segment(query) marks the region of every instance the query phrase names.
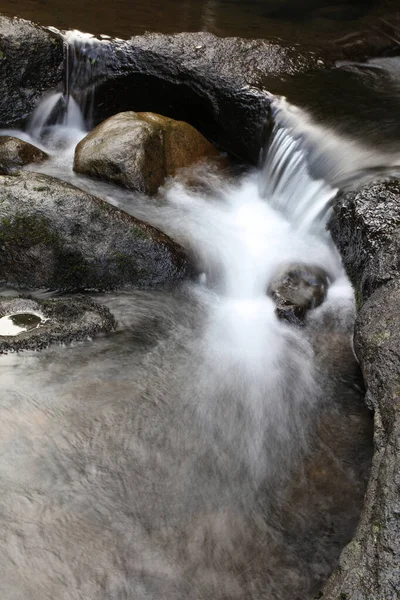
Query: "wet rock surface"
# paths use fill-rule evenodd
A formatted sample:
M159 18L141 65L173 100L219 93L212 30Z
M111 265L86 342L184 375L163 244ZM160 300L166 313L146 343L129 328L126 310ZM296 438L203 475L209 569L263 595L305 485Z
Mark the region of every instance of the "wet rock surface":
M296 324L301 324L304 320L308 311L319 306L324 300L326 296L328 285L328 276L323 269L303 264L295 264L286 266L277 272L270 283L267 292L276 303L276 314L281 319Z
M116 115L103 122L84 138L78 145L75 152L74 171L107 180L146 194L155 194L167 177L176 175L179 169L187 167L207 158L217 159L219 154L212 144L189 124L152 113L136 113L131 111Z
M28 329L16 335L10 335L4 336L0 334L0 354L25 350L38 350L43 349L54 343L69 343L73 341L84 340L104 332L109 332L116 327L115 320L108 308L98 304L89 298L77 295L76 296L43 300L21 297L9 299L0 297L0 317L11 314L24 317L19 320L20 326ZM32 318L30 325L25 317L30 314L37 317L38 321L34 324Z
M28 21L17 18L8 18L0 15L0 127L17 126L28 117L42 95L47 91L54 89L61 83L63 76L63 41L59 35Z
M342 553L338 569L326 587L321 599L328 600L346 599L355 600L397 599L400 581L400 477L400 392L399 388L400 340L400 280L398 279L379 288L362 307L356 326L355 345L367 386L367 402L375 410L375 452L370 479L361 520L355 537Z
M46 153L33 145L18 138L11 136L0 136L0 175L6 175L19 168L30 163L40 163L48 157Z
M381 114L397 115L398 91L381 69L372 66L365 85L366 70L352 63L340 69L331 69L337 60L362 60L370 56L386 55L397 49L398 22L383 20L371 29L356 31L347 39L318 43L308 34L296 45L272 36L269 41L259 39L221 38L210 33L150 34L132 37L129 41L104 39L93 45L87 57L94 69L84 79L84 89L74 82L74 94L78 99L90 89L95 89L94 126L116 113L132 110L155 112L190 123L220 148L248 163L257 164L260 149L269 130L269 111L272 95L284 95L292 102L304 107L326 123L333 121L341 130L359 136L357 113L351 108L369 97L368 110L384 106ZM63 87L63 41L62 36L23 20L0 17L0 73L4 90L1 100L0 127L16 125L25 120L45 91ZM385 132L391 140L398 120L385 117ZM358 103L343 101L349 86ZM360 135L377 138L375 131ZM390 93L384 92L389 85Z
M98 123L116 113L130 110L155 112L190 123L220 148L248 162L257 163L268 119L268 109L272 98L258 84L262 77L267 90L268 85L296 74L332 65L331 60L320 56L314 49L306 46L301 48L282 43L234 38L221 38L205 32L170 35L152 34L134 37L126 42L117 41L103 42L96 48L97 60L102 66L96 80L94 119ZM79 97L79 87L75 91Z
M397 600L400 587L400 478L400 389L399 385L400 345L400 273L397 250L399 246L399 181L387 183L376 183L341 197L335 209L331 225L332 235L342 253L344 262L356 288L360 309L355 332L355 349L361 365L367 388L366 402L375 411L375 453L362 516L355 537L342 553L338 568L319 597L325 600L358 600Z
M358 190L339 195L335 203L333 215L329 226L333 237L341 253L348 274L355 288L357 299L359 303L368 298L378 287L398 277L400 272L400 260L398 251L400 242L400 184L398 180L386 182L376 182L365 186Z
M6 284L29 288L46 288L64 290L91 289L110 289L129 285L140 288L166 287L175 284L190 272L183 250L160 231L69 184L45 175L26 172L11 176L0 176L0 281Z

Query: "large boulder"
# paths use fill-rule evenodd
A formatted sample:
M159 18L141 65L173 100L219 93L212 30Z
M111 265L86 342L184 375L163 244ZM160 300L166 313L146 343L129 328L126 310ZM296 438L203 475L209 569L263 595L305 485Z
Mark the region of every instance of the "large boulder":
M20 168L25 165L32 163L39 163L45 160L49 155L28 142L12 136L0 136L0 174L2 175L11 173L11 172Z
M345 44L321 43L308 34L293 43L293 27L290 35L275 37L269 41L259 39L221 38L205 32L170 35L154 34L132 37L129 41L91 38L85 45L70 47L70 53L83 64L77 78L70 70L68 85L75 98L87 99L88 92L95 92L93 118L94 126L116 113L132 110L150 111L188 122L219 147L246 162L256 164L270 126L269 109L273 95L284 95L291 101L323 116L325 122L333 115L334 121L347 122L347 112L359 114L357 102L347 102L349 84L353 95L364 99L368 90L357 82L357 75L345 73L346 69L331 69L337 60L347 58L354 60L385 54L397 47L395 30L381 33L367 27L367 48L361 42L364 34L357 30ZM19 19L0 17L0 127L19 124L27 118L43 93L51 89L63 87L63 38L61 34ZM381 108L383 100L380 91L388 84L387 77L381 85L370 86ZM388 105L397 112L397 100L391 92L384 100L386 115ZM394 122L391 118L384 131L390 132ZM326 73L326 77L313 77L314 73ZM351 133L359 131L358 119ZM377 35L378 45L370 42ZM70 61L69 68L73 68L74 61Z
M0 128L20 125L30 114L44 93L55 88L60 85L63 79L64 61L63 41L61 35L22 19L5 17L0 15Z
M186 259L180 247L158 230L121 211L102 200L86 193L69 184L45 175L26 172L11 176L0 176L0 282L27 288L48 288L65 290L88 289L107 289L130 285L140 288L172 285L181 279L188 271Z
M400 241L400 181L395 180L387 182L376 182L364 186L358 190L341 194L335 202L333 216L330 223L330 230L341 253L345 266L355 288L357 299L359 303L366 299L380 286L398 277L400 272L400 265L398 252Z
M367 389L367 403L375 412L375 454L362 517L355 537L342 553L338 568L319 597L325 600L396 600L400 587L400 389L399 383L400 345L400 267L398 255L400 232L400 187L398 181L387 183L374 183L354 192L343 194L335 207L330 231L341 252L349 274L355 286L360 309L355 332L355 349L361 365Z
M77 99L87 97L88 90L95 90L93 118L94 126L116 113L132 110L140 112L149 111L188 122L219 147L247 162L257 163L269 121L269 111L272 95L268 93L274 85L297 74L332 66L334 57L331 52L322 53L312 45L297 46L286 42L221 38L205 32L170 35L150 34L133 37L128 41L91 38L90 47L75 48L76 55L87 67L84 78L76 78L69 74L70 90ZM0 17L0 78L2 89L0 101L0 127L20 125L29 115L44 92L63 86L63 35L23 20Z
M115 115L99 125L80 142L75 150L74 171L117 183L125 187L149 194L155 194L167 176L175 176L179 169L186 167L207 158L217 158L219 154L212 144L205 139L200 133L189 124L152 113L136 113L131 111Z

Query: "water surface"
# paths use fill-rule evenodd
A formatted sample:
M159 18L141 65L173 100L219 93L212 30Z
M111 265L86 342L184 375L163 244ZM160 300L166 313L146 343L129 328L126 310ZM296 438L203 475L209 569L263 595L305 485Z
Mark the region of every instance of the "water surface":
M50 25L63 29L78 29L95 34L104 34L124 38L150 31L169 33L205 30L219 35L264 38L270 39L280 37L291 43L313 44L342 38L361 29L366 28L373 33L373 27L379 26L378 18L396 10L396 2L392 0L382 2L371 0L266 0L156 0L149 2L142 0L116 0L112 2L92 0L71 0L67 3L61 0L2 0L1 13L10 16L19 16L46 25Z

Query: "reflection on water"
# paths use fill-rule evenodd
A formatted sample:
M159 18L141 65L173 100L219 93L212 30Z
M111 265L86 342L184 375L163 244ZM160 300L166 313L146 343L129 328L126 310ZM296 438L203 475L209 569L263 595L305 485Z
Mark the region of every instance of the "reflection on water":
M19 16L44 24L66 29L78 29L96 34L102 33L124 38L150 31L169 33L204 30L220 35L230 35L246 37L282 37L291 43L300 42L311 44L329 39L341 38L364 24L368 26L370 18L375 19L389 10L396 10L396 0L389 0L384 3L374 0L156 0L149 2L142 0L118 0L102 2L97 0L71 0L67 3L62 0L47 2L40 0L2 0L0 13L10 16Z

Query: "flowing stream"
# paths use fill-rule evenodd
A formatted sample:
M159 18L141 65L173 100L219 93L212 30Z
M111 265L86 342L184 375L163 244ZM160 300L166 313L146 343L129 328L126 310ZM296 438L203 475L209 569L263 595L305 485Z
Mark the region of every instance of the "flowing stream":
M210 171L198 174L203 185L194 190L178 181L167 182L159 202L72 172L74 148L87 132L92 95L80 107L73 98L74 76L84 77L85 66L79 62L79 37L76 33L68 56L79 63L81 71L70 70L65 92L44 99L24 132L14 132L51 153L49 162L30 168L64 179L157 226L179 242L194 256L202 276L172 292L127 290L95 296L109 307L118 320L117 332L86 342L0 357L2 380L0 434L2 445L0 473L2 527L0 537L8 553L0 558L2 597L12 600L33 599L234 599L310 600L336 565L341 548L352 538L361 507L371 458L371 421L362 401L362 383L352 348L352 331L355 313L353 291L326 228L336 184L310 175L307 148L297 130L286 123L291 108L278 103L275 131L262 168L232 182ZM295 327L277 319L273 302L265 293L277 270L295 262L325 269L330 280L327 299L310 313L306 327ZM355 171L362 162L362 154L355 155ZM329 169L329 155L324 155L325 167Z

